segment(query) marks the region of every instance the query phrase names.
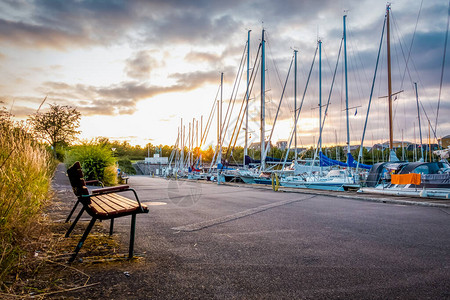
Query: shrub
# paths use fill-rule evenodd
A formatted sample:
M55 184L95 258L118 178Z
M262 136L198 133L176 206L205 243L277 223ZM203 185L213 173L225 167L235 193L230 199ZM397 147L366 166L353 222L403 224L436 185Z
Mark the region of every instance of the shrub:
M104 169L103 180L104 184L105 182L109 184L107 185L117 185L118 183L118 181L117 170L115 166L108 166Z
M126 158L123 158L118 160L118 164L121 171L126 173L130 175L135 175L136 173L136 171L132 165L132 163L130 159Z
M23 124L12 122L10 116L4 109L0 109L0 228L0 282L20 262L29 241L28 235L36 226L42 209L48 200L51 180L54 170L55 164L48 152L32 138Z
M69 168L74 162L79 161L81 164L86 180L100 180L106 185L113 185L117 184L117 172L114 167L115 161L111 149L104 145L98 144L94 142L90 142L75 146L65 154L65 163Z

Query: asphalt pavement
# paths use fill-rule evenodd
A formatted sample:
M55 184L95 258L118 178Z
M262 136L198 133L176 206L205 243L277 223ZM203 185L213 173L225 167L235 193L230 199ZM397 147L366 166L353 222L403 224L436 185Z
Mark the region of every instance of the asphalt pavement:
M365 201L355 194L341 194L298 192L275 192L267 188L239 185L219 185L211 183L133 176L128 182L137 192L142 202L150 206L150 213L137 217L136 253L145 257L149 266L133 275L140 280L128 282L130 298L139 299L308 299L450 299L450 211L445 201L436 206L420 205L405 202L372 200ZM118 218L115 226L124 242L128 242L129 220Z

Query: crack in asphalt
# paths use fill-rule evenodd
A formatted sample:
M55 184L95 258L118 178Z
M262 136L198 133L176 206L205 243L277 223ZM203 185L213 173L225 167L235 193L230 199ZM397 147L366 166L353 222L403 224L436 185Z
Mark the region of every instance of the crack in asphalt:
M245 210L234 214L221 217L214 219L186 225L170 228L176 231L191 232L201 230L210 227L228 222L248 216L261 212L274 208L293 203L308 200L317 197L316 195L307 198L288 200L280 201L260 206L250 209Z

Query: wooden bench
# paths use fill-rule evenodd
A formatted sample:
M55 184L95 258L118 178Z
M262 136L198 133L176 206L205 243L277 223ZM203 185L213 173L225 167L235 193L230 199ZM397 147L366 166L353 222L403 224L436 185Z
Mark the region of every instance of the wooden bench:
M67 217L65 221L65 223L68 223L70 220L77 207L80 202L79 198L73 207L71 211ZM86 186L87 185L91 185L98 184L103 188L104 186L102 182L98 180L88 180L90 181L85 181ZM74 223L76 223L77 219ZM78 198L78 195L77 196Z
M123 184L123 181L126 185L128 183L128 179L129 179L128 175L125 173L121 173L119 179L120 177L120 180Z
M114 219L120 217L132 215L129 251L129 258L133 258L136 216L139 213L148 213L148 208L140 203L137 193L127 185L103 188L94 190L90 194L87 188L80 162L75 162L67 171L72 188L77 198L77 202L69 215L69 219L79 202L83 205L81 210L68 230L65 236L68 237L73 230L81 215L86 211L92 218L89 224L76 247L68 262L73 262L96 221L97 220L110 220L110 235L113 234ZM133 192L136 200L133 200L120 195L118 193L127 191Z

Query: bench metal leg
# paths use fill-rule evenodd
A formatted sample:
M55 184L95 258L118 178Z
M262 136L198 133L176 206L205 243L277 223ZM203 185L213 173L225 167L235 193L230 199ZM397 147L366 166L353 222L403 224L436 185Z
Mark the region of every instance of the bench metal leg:
M131 227L130 237L129 254L128 258L131 259L133 258L134 247L135 233L135 232L136 214L132 214Z
M85 208L83 207L68 230L65 235L66 238L69 237L70 234L73 230L78 221L85 210Z
M67 218L65 222L65 223L69 222L71 217L74 212L80 201L78 199L76 203L77 204L75 204Z
M110 230L109 234L110 236L113 235L114 220L114 219L113 217L110 221Z
M96 220L96 218L92 218L92 219L89 224L80 240L77 245L74 251L74 252L69 260L69 263L73 262L75 259L84 242L89 234Z

